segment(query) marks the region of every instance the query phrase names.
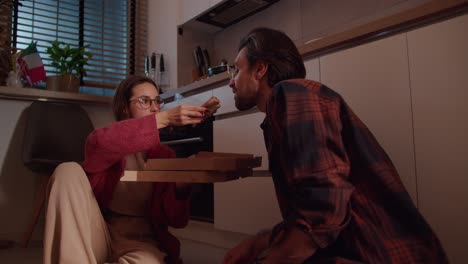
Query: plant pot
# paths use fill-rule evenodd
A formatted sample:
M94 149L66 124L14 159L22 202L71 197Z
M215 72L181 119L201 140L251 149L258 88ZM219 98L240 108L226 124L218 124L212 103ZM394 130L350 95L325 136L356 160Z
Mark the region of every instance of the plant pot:
M48 90L78 93L79 91L80 85L80 81L76 76L71 74L66 74L68 75L60 76L49 76L46 81Z

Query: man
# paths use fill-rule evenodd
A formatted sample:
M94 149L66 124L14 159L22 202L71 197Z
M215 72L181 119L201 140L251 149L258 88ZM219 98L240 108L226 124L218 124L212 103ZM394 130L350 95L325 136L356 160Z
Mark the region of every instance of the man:
M438 239L413 204L390 160L371 133L338 94L322 84L304 79L305 69L302 59L293 42L282 32L265 28L259 28L250 32L240 43L238 55L235 62L236 70L230 84L235 95L236 108L246 110L255 106L267 115L262 126L269 157L270 171L273 177L276 193L284 221L269 231L263 232L241 243L226 254L223 263L252 263L264 256L262 263L447 263L447 259Z

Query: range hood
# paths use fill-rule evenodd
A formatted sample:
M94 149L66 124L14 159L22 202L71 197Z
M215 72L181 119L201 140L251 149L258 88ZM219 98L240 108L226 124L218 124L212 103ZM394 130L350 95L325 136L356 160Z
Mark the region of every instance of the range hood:
M199 17L196 20L200 22L223 28L225 28L238 22L245 18L263 10L273 4L280 0L228 0L222 2L218 5L204 13Z

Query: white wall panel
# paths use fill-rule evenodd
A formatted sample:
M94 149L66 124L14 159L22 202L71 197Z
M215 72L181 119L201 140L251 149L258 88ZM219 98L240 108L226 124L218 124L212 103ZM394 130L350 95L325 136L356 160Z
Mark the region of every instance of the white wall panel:
M468 256L466 251L468 232L468 194L467 190L468 182L468 106L467 102L468 96L468 14L464 16L423 28L408 33L408 43L410 63L411 82L414 110L414 122L418 184L418 190L420 209L440 238L447 252L451 263L468 263Z

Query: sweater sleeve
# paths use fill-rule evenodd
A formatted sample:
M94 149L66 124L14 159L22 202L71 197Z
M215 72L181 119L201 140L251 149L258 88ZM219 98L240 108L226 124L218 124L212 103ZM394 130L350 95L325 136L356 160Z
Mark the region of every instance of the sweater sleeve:
M126 120L114 123L108 126L94 130L87 138L85 149L85 159L82 165L84 169L87 173L97 173L108 169L112 166L121 161L125 157L130 154L143 151L157 147L160 143L159 134L156 123L156 119L154 115L151 115L140 118Z

